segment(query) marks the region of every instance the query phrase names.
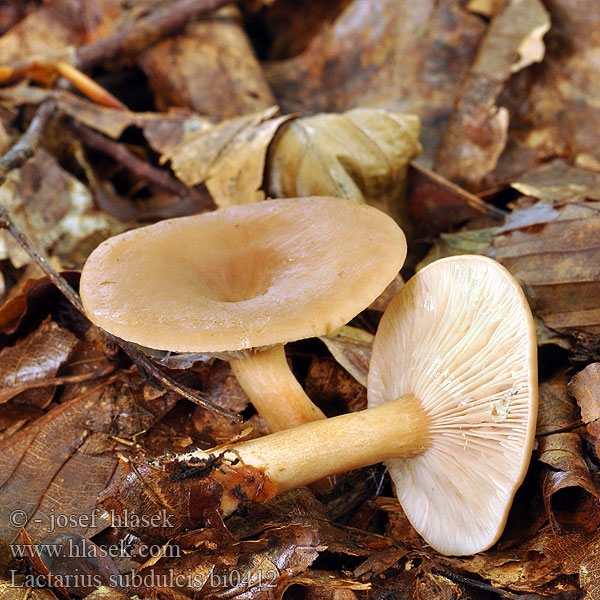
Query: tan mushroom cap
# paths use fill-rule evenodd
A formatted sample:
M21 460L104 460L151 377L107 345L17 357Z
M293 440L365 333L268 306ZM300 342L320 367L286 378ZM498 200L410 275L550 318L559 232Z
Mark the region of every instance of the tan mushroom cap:
M410 393L417 398L431 421L429 447L422 455L408 459L394 459L386 462L400 501L409 519L426 541L443 553L461 555L485 550L495 542L503 530L514 494L525 476L533 446L537 408L537 373L535 328L527 302L518 284L506 270L492 259L476 256L464 256L440 260L426 267L410 280L386 310L376 334L368 383L369 405L374 406Z
M406 242L403 232L391 218L374 208L338 198L314 197L309 198L274 200L231 207L200 215L171 219L121 234L107 240L95 249L83 267L80 290L86 313L93 322L118 337L150 348L180 352L227 352L272 345L324 334L343 325L372 302L398 273L406 257Z

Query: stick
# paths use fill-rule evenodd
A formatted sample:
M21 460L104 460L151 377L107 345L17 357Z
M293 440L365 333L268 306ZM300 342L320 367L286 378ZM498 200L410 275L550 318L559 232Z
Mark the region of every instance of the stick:
M7 174L12 170L20 167L34 154L40 143L41 138L54 113L56 106L54 100L50 99L41 103L27 130L16 143L0 160L0 186L6 181ZM171 390L193 402L238 422L242 419L240 415L211 403L165 374L146 356L136 348L127 342L118 338L99 328L109 339L121 347L126 354L149 376L156 380L164 387ZM50 264L16 223L4 206L0 203L0 227L8 230L17 242L31 257L75 308L85 315L82 303L78 294L68 283Z
M167 35L183 28L186 24L223 6L234 3L234 0L178 0L165 7L161 8L142 17L131 23L126 24L118 30L107 35L78 49L75 65L79 70L86 70L95 65L103 62L112 60L122 55L136 53L152 45Z
M72 120L70 126L84 144L112 158L130 171L137 177L148 180L164 190L183 198L192 195L200 196L199 192L190 189L181 182L172 177L167 171L157 168L142 160L128 150L124 146ZM202 198L203 204L207 209L214 206L212 199L205 193Z

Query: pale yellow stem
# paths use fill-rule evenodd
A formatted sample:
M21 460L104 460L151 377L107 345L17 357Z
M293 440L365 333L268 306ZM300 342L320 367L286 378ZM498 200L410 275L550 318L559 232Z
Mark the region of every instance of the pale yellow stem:
M258 352L246 358L230 361L231 367L237 379L259 414L264 420L271 433L291 428L301 424L325 418L324 413L312 402L296 379L291 371L287 362L283 345L278 345L270 349Z
M306 485L329 476L370 465L392 458L407 458L420 455L427 450L429 443L429 421L418 401L413 396L406 396L374 408L309 423L284 431L232 445L217 452L234 461L238 459L245 464L261 469L278 486L277 493ZM209 455L205 452L196 452L179 457L183 462L193 457L206 459ZM236 506L230 502L221 505L224 512L229 514Z

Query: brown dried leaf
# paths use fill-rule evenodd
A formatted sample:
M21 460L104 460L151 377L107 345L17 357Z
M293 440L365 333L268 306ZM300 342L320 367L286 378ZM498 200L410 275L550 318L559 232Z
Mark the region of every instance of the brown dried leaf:
M544 553L549 559L554 561L564 574L579 574L579 585L585 592L584 600L600 600L600 534L596 533L591 534L576 532L559 535L548 534L541 536L536 545L535 549Z
M226 119L263 110L276 104L248 38L240 23L241 16L237 7L225 7L199 22L189 24L183 33L163 40L139 55L138 60L147 77L154 94L154 100L159 111L165 111L172 106L184 106L204 115Z
M5 347L0 353L0 403L4 403L27 390L36 387L41 387L40 382L55 376L60 368L66 361L76 344L77 338L69 331L61 327L47 318L38 329L12 347ZM56 386L49 387L50 398ZM26 399L22 399L24 403L30 403Z
M162 161L171 160L172 167L179 179L189 186L204 183L216 204L220 207L257 201L265 198L264 192L260 190L263 182L267 149L276 132L283 123L293 117L287 116L273 118L277 111L276 106L258 113L226 120L207 130L188 134L180 144L162 155Z
M511 182L522 173L533 169L549 159L559 156L573 163L598 164L600 156L596 133L600 128L600 110L596 101L596 91L600 85L600 74L597 67L600 24L600 13L596 0L551 0L544 3L552 18L552 27L544 39L547 49L543 64L516 74L508 83L501 99L503 105L509 109L511 116L509 143L499 162L498 167L486 183L489 188Z
M576 405L569 396L567 385L568 381L566 374L563 372L558 372L547 380L540 382L539 389L539 401L537 423L536 431L538 435L546 435L575 426L579 420L579 416Z
M267 77L283 110L287 112L340 112L358 106L380 108L396 112L416 114L423 122L422 143L425 151L420 163L429 165L439 143L442 128L452 109L454 100L467 72L486 27L480 19L464 10L458 3L428 0L412 2L353 0L330 26L325 27L315 36L303 54L288 60L265 65Z
M90 536L107 525L95 510L99 493L116 477L120 476L115 448L124 448L110 435L123 436L141 432L170 408L175 400L172 394L146 404L141 396L143 385L138 375L122 379L114 375L110 380L98 383L85 394L54 408L43 417L0 444L0 539L12 540L26 520L27 531L34 541L48 541L63 533L75 533ZM22 520L18 522L9 518L17 509ZM66 515L67 521L56 520L57 515Z
M274 197L341 196L362 203L370 204L389 214L408 229L408 222L405 195L408 163L421 152L421 147L418 140L420 124L418 117L365 108L359 108L340 114L322 114L296 119L282 126L269 149L265 189Z
M415 236L420 237L430 237L454 229L457 225L482 215L487 215L502 219L502 212L438 174L414 163L409 166L408 177L407 202L411 223L413 224Z
M95 210L92 197L88 189L60 166L57 160L43 148L18 171L13 171L9 176L8 180L0 189L0 200L7 209L11 211L18 223L31 240L35 240L38 249L47 252L52 252L57 256L64 258L71 254L80 241L96 231L105 237L123 230L125 226L117 220ZM0 259L10 258L15 267L20 268L32 259L17 243L7 231L1 231L0 236Z
M318 399L318 403L328 415L337 414L359 410L366 408L367 395L365 385L360 383L335 361L314 356L304 383L305 388L310 397Z
M360 383L366 387L367 383L367 378L374 336L368 332L351 326L344 326L324 336L320 337L336 360Z
M572 166L561 160L557 159L519 177L517 181L512 183L512 187L525 195L556 203L569 202L580 202L585 199L600 200L600 174Z
M496 231L493 242L497 260L511 271L523 286L532 308L548 328L574 337L579 352L594 357L600 355L600 312L597 301L600 291L600 248L589 241L600 238L600 203L571 204L553 207L542 201L532 206L515 210L504 227Z
M29 59L33 55L45 55L54 50L61 50L66 46L76 46L92 40L118 13L122 5L122 0L96 0L92 3L67 0L57 0L49 4L42 4L19 22L8 32L0 38L0 54L3 64Z
M595 440L596 455L600 457L600 363L594 363L589 365L582 371L576 374L571 380L569 384L569 391L576 400L581 410L582 421L587 425L587 429L590 434Z
M545 50L542 38L550 27L550 18L540 0L509 0L501 12L493 18L482 42L461 96L446 129L436 158L435 169L450 179L465 184L465 187L477 189L486 175L494 170L507 142L509 119L509 111L504 107L497 105L497 99L510 75L530 65L543 59Z
M130 596L124 594L106 586L102 586L97 589L86 596L83 600L130 600Z

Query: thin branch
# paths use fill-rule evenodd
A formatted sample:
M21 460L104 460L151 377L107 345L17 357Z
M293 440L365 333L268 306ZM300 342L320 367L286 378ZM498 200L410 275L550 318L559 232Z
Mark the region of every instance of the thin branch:
M9 172L23 165L35 152L39 146L40 140L50 121L56 108L56 104L54 100L50 98L45 100L39 105L38 109L27 130L8 152L0 158L0 186L4 183Z
M97 64L112 60L123 55L136 53L152 45L167 35L183 28L186 24L223 6L234 3L234 0L179 0L148 14L89 44L79 47L75 65L79 70L86 70Z
M0 158L0 186L4 183L7 175L11 170L21 167L35 152L39 145L42 136L54 113L55 105L54 100L45 100L39 107L27 130L10 150ZM109 339L121 347L126 354L149 376L156 380L164 387L171 390L193 402L215 412L222 414L235 421L239 422L241 418L238 414L218 406L214 405L162 372L151 360L131 344L99 328ZM23 248L76 309L85 315L79 295L58 272L54 269L17 224L4 206L0 203L0 227L8 230L20 246Z
M182 198L190 196L200 197L200 193L195 190L191 190L181 182L170 175L167 171L157 168L142 160L125 148L123 144L118 143L102 135L79 123L72 121L70 127L85 145L111 157L138 178L146 179L166 191ZM202 196L202 205L208 208L214 206L213 201L207 193Z

